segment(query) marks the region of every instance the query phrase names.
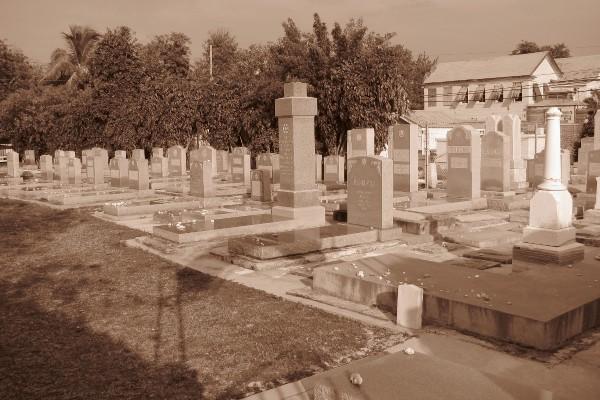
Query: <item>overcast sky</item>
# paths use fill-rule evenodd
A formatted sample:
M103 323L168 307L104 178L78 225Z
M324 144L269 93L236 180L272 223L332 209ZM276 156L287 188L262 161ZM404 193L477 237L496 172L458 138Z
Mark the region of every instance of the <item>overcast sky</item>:
M541 44L566 43L574 55L600 54L600 0L338 0L171 0L0 0L0 37L21 50L35 62L47 62L53 49L63 46L60 32L66 31L71 24L89 25L101 32L120 25L126 25L132 28L141 42L147 42L155 35L174 31L183 33L191 38L192 59L200 57L203 42L211 30L226 29L233 33L241 46L275 40L282 35L281 22L291 16L303 31L311 29L313 12L318 12L330 29L334 22L346 23L351 18L362 17L368 28L379 33L397 32L396 42L402 44L416 53L425 52L444 61L487 57L506 54L522 39L531 40Z

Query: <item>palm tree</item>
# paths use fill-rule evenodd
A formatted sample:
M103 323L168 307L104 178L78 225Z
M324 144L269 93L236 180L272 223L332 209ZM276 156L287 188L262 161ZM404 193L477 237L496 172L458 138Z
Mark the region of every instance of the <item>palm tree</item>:
M88 62L96 44L101 36L98 32L87 26L73 25L69 27L69 32L63 32L62 34L67 45L67 49L57 48L52 54L48 70L42 80L45 83L74 85L74 84L83 82L88 73Z

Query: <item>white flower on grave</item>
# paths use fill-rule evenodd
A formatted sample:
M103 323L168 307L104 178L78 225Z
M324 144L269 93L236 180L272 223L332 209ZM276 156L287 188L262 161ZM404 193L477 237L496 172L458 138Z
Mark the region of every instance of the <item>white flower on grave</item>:
M408 355L413 355L415 354L415 350L413 348L409 347L408 347L404 349L403 352Z
M360 270L357 272L357 276L360 278L365 278L365 274L364 271Z

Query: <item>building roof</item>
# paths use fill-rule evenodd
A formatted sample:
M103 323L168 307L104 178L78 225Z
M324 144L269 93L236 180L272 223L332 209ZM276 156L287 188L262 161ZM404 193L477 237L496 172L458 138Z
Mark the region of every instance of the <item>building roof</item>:
M404 119L414 123L422 127L428 126L434 128L442 128L460 125L476 125L484 122L487 115L483 115L467 111L457 110L428 109L426 110L415 110L411 111L407 114L402 116Z
M563 73L562 80L585 79L598 79L600 75L600 54L598 55L591 55L556 59L556 62Z
M543 60L548 57L552 60L548 52L537 52L528 54L516 55L510 55L490 58L465 61L460 61L440 63L425 81L425 84L448 82L481 80L510 77L531 76Z

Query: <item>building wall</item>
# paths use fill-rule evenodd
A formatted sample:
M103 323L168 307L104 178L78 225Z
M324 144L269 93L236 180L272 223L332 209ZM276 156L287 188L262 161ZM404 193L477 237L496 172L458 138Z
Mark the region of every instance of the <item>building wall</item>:
M485 109L499 114L514 113L525 119L527 106L534 104L537 100L534 91L534 84L538 86L540 95L544 90L543 85L560 77L552 63L546 58L540 64L530 77L511 77L465 82L451 82L427 84L424 89L425 103L425 109L447 109L476 111ZM520 82L522 86L522 101L516 101L508 98L514 82ZM473 102L471 98L472 94L479 89L480 85L484 85L486 94L486 102ZM504 101L500 102L495 100L488 100L493 90L495 85L502 85ZM469 98L469 103L457 103L455 100L462 86L468 86ZM436 94L435 101L430 101L430 89L434 89Z

